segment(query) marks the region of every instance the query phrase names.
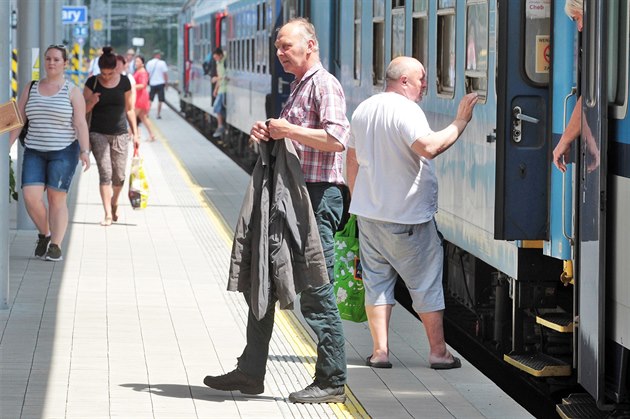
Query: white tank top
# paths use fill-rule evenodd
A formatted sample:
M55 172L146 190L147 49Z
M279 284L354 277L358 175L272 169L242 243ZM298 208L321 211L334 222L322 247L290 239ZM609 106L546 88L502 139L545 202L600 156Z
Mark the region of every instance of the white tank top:
M38 86L39 82L33 83L25 109L29 124L24 144L29 148L41 151L55 151L64 149L76 140L76 135L73 123L73 108L70 99L70 83L66 80L63 86L54 96L44 96L39 93Z

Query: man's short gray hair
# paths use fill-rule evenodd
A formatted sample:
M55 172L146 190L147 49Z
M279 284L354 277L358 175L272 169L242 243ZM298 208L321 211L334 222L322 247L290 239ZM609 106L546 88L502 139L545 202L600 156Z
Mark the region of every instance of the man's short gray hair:
M306 44L310 40L314 41L313 51L317 52L319 49L319 45L314 25L307 19L302 17L297 17L289 20L284 26L291 24L296 24L299 28L302 35Z
M565 12L570 18L575 13L579 13L581 16L583 13L583 0L566 0L565 7Z

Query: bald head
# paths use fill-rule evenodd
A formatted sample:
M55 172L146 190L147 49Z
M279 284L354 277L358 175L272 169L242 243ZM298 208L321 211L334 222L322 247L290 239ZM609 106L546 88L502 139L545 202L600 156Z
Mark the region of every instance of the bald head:
M415 102L419 102L426 87L425 68L416 58L400 56L391 61L386 71L386 76L387 82L386 91L398 93Z
M412 72L420 70L424 72L424 68L420 62L416 59L411 57L400 56L391 61L386 71L386 78L388 83L395 81L399 81L403 75L409 76Z

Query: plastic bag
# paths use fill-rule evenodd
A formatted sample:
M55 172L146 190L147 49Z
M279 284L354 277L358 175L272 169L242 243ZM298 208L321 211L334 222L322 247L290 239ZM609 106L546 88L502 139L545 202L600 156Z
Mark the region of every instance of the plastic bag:
M341 318L355 322L362 322L367 321L367 315L365 309L365 293L361 269L359 254L359 245L356 215L351 215L343 230L336 233L334 239L334 250L335 254L334 271L335 282L334 287L335 295Z
M143 166L143 160L139 155L138 147L135 147L131 165L129 180L129 190L128 194L131 205L133 209L143 209L147 207L149 192L149 187Z

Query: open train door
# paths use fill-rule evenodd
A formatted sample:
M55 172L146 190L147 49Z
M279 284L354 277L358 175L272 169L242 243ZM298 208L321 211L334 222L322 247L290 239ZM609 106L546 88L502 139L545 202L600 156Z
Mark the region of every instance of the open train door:
M577 284L579 297L578 348L578 381L593 397L600 406L604 401L604 361L605 357L604 346L605 341L606 261L607 147L608 118L607 77L607 62L606 58L607 42L606 18L608 2L593 0L584 0L584 27L582 32L584 49L582 56L582 116L579 154L577 160L578 167L577 192L577 216L578 232L576 253L577 273Z
M193 51L191 47L191 33L194 27L194 25L190 23L184 23L183 35L184 39L183 48L184 77L183 90L185 96L190 96L190 82L193 55Z
M550 125L548 121L549 95L551 0L498 0L497 95L497 131L495 205L495 222L494 235L496 239L509 240L544 240L548 234L547 186L548 182Z

